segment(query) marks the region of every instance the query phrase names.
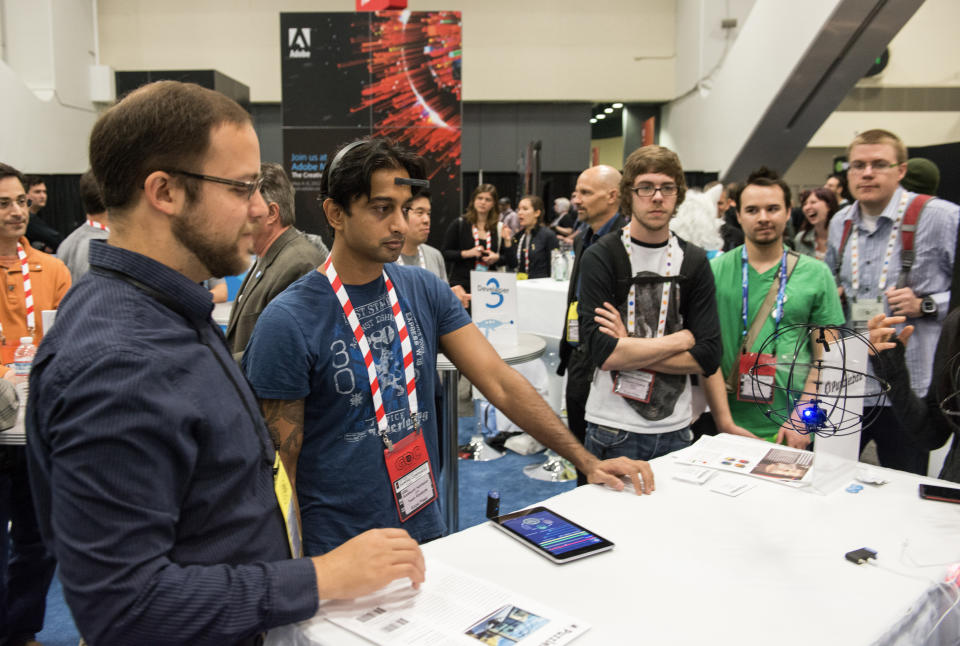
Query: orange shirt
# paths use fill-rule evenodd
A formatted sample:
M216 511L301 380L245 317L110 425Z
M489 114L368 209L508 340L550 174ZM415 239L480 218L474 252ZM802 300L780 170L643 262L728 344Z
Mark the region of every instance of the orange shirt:
M68 269L60 260L48 254L32 248L26 238L20 238L20 242L26 252L32 287L36 328L34 336L34 343L39 344L43 337L41 310L55 310L71 285L71 277ZM0 346L0 363L11 364L21 336L27 335L26 310L20 261L16 258L0 257L0 286L6 298L0 298L0 321L3 331L3 342Z

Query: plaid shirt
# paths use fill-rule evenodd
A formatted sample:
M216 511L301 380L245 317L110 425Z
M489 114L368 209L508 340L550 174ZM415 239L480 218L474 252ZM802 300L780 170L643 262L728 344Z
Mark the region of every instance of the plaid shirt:
M937 304L938 316L910 319L906 322L916 327L907 345L906 360L913 390L922 398L930 385L933 357L942 324L948 312L960 206L944 200L934 199L925 204L919 219L914 244L916 254L907 285L920 297L930 296ZM837 279L848 298L868 299L881 296L879 281L887 245L904 189L899 187L878 219L876 228L872 233L863 226L858 201L839 212L830 221L827 252L825 261L832 270L836 268L838 251L846 221L853 220L859 234L859 291L854 295L851 283L851 243L847 241ZM895 287L900 270L902 237L898 234L890 262L886 288ZM864 406L876 405L876 398L867 398ZM868 393L879 390L867 382ZM907 192L908 204L916 194ZM884 300L887 316L892 314ZM847 326L851 324L847 310ZM868 370L873 374L872 364Z

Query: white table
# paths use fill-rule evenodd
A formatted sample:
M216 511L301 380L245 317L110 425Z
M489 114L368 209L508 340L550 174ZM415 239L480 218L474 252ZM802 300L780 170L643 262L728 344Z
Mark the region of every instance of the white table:
M568 281L557 281L551 278L541 278L517 281L518 317L518 327L521 332L528 332L549 337L560 337L566 318L566 301L568 289Z
M443 434L444 446L444 464L441 474L442 508L446 525L449 531L456 532L459 527L458 506L459 484L458 427L459 423L458 410L458 390L459 372L454 364L442 354L438 354L436 367L440 372L445 399L443 415L443 428L437 431ZM500 357L508 364L512 365L536 359L542 355L547 343L535 334L518 333L518 344L511 346L493 345Z
M734 499L670 477L678 467L668 455L653 462L657 492L642 498L589 485L547 500L544 504L617 543L613 551L561 566L554 565L485 523L424 546L425 554L589 622L594 627L574 644L580 646L623 644L853 645L874 643L911 610L934 580L942 580L945 565L917 566L912 559L925 564L960 560L960 505L920 500L916 483L934 480L882 469L891 482L879 488L867 486L857 494L845 492L846 483L828 496L751 478L758 486ZM365 641L319 618L271 635L274 644L361 645ZM881 567L852 564L844 559L845 552L862 547L876 549ZM944 625L954 631L959 624L953 614Z

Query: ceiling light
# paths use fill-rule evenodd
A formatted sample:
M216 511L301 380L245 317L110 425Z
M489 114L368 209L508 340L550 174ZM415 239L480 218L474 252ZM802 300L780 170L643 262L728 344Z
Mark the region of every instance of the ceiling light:
M588 121L592 124L596 123L597 121L597 119L596 118L592 118Z
M604 109L604 111L606 114L610 114L613 112L613 108L609 107L608 107Z
M619 109L623 108L623 103L617 102L618 103L613 103L612 106L615 109Z
M605 119L606 117L606 115L602 113L601 114L597 114L595 118L599 120Z

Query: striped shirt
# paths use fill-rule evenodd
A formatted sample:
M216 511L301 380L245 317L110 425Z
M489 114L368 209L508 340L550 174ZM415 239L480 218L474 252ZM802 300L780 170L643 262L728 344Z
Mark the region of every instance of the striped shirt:
M913 390L922 398L930 385L933 357L942 324L948 312L960 206L945 200L933 199L925 205L919 218L914 244L916 255L907 284L918 297L932 296L938 307L938 316L910 319L906 322L916 327L907 345L906 360ZM899 187L877 220L876 229L871 232L862 221L858 202L841 210L832 219L829 226L828 247L825 261L831 269L835 269L845 221L853 219L859 235L859 291L854 295L851 283L851 245L848 238L839 272L838 284L842 285L847 298L869 299L881 296L879 281L887 246L904 189ZM900 272L902 235L898 233L890 261L886 290L895 286ZM876 405L876 398L867 398L864 406ZM877 392L877 388L868 382L868 392ZM908 204L916 195L907 191ZM886 315L893 315L883 299ZM847 326L852 325L847 308ZM868 371L873 375L872 364Z

